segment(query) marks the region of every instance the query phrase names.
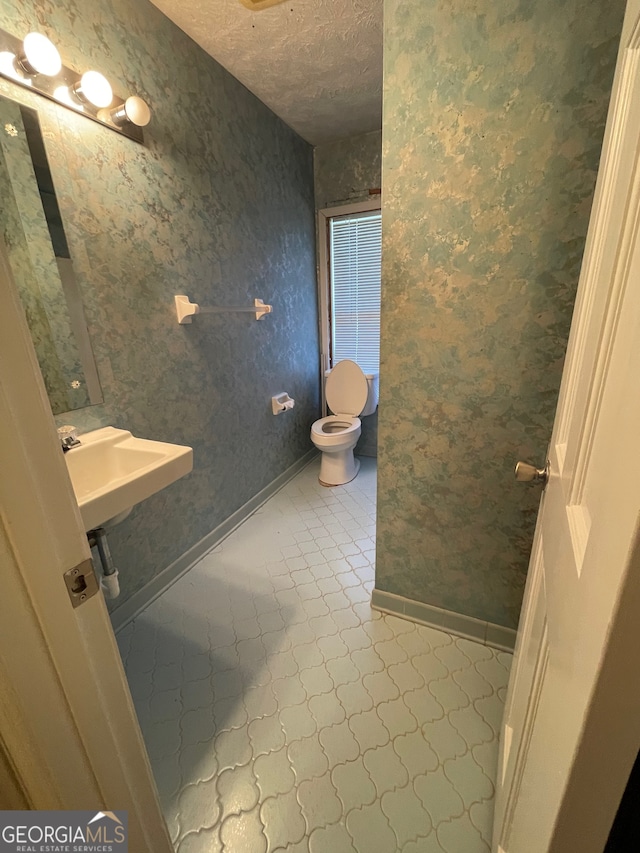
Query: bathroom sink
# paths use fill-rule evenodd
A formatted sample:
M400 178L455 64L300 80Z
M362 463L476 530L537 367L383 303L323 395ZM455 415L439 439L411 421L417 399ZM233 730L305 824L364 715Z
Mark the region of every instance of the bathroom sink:
M79 436L80 444L65 453L65 459L84 526L87 531L117 520L127 514L131 507L172 483L192 470L193 464L192 451L190 447L137 438L128 431L111 427L105 427Z

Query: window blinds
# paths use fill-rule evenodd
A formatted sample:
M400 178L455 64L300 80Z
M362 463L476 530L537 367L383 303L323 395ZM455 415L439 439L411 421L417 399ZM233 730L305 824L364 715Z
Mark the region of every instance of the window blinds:
M379 368L381 271L381 213L377 211L332 218L329 227L330 250L331 306L332 365L344 359L350 359L356 362L364 372L377 372Z

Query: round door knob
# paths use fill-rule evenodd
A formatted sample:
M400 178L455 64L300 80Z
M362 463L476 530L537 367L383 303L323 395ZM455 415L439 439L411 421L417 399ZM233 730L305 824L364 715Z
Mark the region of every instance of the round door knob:
M548 460L544 468L540 469L529 463L518 461L515 467L515 477L518 482L530 482L546 484L549 477L549 463Z

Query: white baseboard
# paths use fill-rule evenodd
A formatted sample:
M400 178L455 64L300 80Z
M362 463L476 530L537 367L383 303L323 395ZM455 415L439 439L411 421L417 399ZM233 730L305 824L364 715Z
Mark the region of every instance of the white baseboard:
M508 652L513 652L517 632L509 628L420 602L374 588L372 592L371 604L374 609L454 634Z
M260 508L263 504L317 457L319 453L313 448L213 530L157 575L143 587L110 613L113 628L116 633L122 629L145 609L153 601L184 574L209 551L234 531L239 525Z

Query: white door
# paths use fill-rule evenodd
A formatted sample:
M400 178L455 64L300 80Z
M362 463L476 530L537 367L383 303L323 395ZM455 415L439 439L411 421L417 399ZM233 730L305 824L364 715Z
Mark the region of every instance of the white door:
M161 813L151 772L104 601L100 592L74 610L62 575L89 558L89 550L24 316L0 240L0 574L3 583L0 598L0 808L128 810L130 850L142 853L170 853L172 848Z
M640 0L628 2L596 192L557 413L549 450L550 478L542 498L503 725L494 822L494 853L601 853L640 742L640 543L638 532L640 504Z

